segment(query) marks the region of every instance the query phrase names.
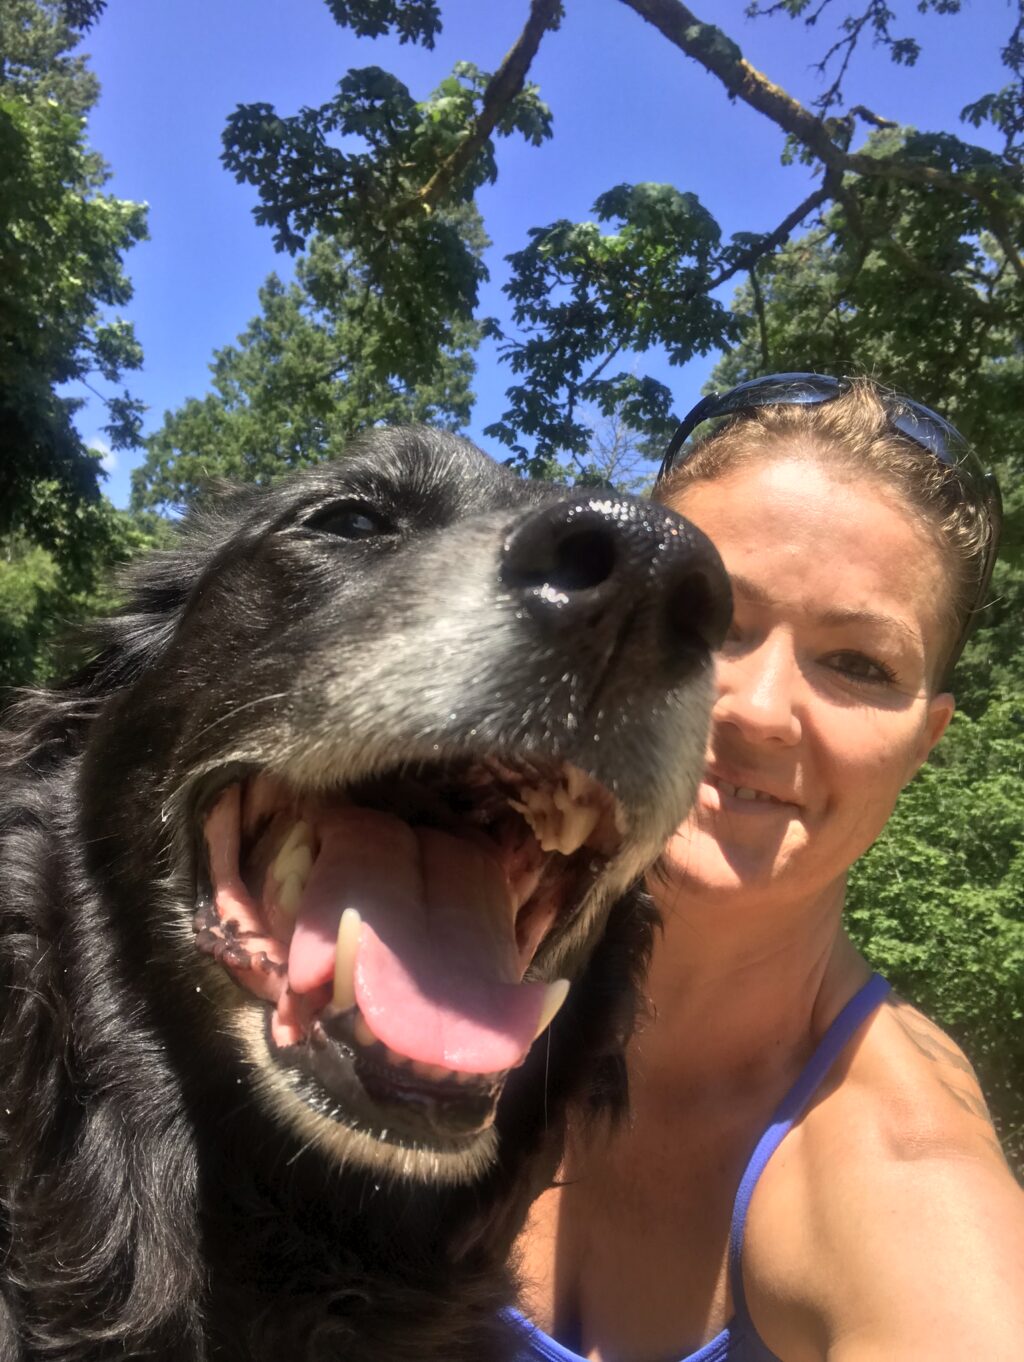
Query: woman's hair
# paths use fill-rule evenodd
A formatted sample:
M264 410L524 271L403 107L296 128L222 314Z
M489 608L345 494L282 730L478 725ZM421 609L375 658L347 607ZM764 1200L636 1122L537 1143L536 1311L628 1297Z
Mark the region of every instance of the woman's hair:
M892 425L885 406L886 390L870 379L856 379L841 395L813 404L772 404L737 413L694 444L693 451L656 484L652 496L660 503L673 506L691 484L713 480L777 454L806 458L852 478L872 477L880 486L894 491L935 544L947 571L946 607L941 620L950 647L963 628L974 606L992 530L991 520L972 485L955 467L943 463ZM943 668L933 680L944 682L946 651L942 656Z

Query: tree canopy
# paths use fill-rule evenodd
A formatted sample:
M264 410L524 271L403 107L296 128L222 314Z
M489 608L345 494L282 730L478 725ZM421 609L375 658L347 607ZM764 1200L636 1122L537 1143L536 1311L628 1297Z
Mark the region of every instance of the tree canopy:
M102 159L87 145L85 125L98 93L97 82L75 50L82 29L99 17L102 3L58 3L54 0L9 0L0 10L0 509L0 685L47 673L49 643L63 618L86 611L105 568L138 541L100 496L100 455L85 447L73 419L82 399L67 395L67 384L99 382L107 386L108 434L114 449L137 444L141 409L125 390L115 390L125 371L140 367L142 356L130 324L109 310L126 305L132 292L123 268L123 254L145 235L145 209L100 192L109 175Z
M838 35L821 60L834 77L815 107L806 107L746 61L736 41L677 0L619 0L739 100L778 126L788 153L813 169L819 182L770 233L741 231L725 239L711 211L684 189L663 185L614 185L597 199L589 222L557 221L531 230L529 243L510 258L509 296L515 330L486 322L514 376L507 412L486 432L506 445L521 468L540 473L560 454L585 451L589 432L578 412L594 405L606 413L626 403L633 426L653 438L663 434L672 408L669 391L622 360L660 346L674 364L730 346L736 338L735 318L715 290L770 260L799 227L828 212L840 212L851 279L860 271L857 261L882 249L888 285L896 295L930 289L983 293L987 284L971 279L970 240L982 234L992 243L993 270L1007 274L1000 304L1010 325L1024 293L1021 80L1024 44L1021 9L1000 53L1010 81L1002 90L980 93L964 110L969 124L996 128L1005 145L996 153L949 132L900 132L882 114L846 100L850 58L868 37L903 65L917 60L918 41L894 32L895 16L881 0L868 0L839 18ZM434 100L417 105L404 85L375 66L346 73L332 101L283 116L267 104L239 106L225 128L225 165L260 193L256 219L271 228L280 249L299 250L312 233L344 223L375 287L400 293L426 249L441 267L415 282L418 306L471 316L479 273L457 249L436 255L436 210L465 200L498 173L497 137L518 133L536 142L552 135L551 115L527 76L538 49L559 28L564 6L557 0L531 0L522 31L498 70L488 75L462 62ZM367 36L396 31L402 40L432 46L442 23L442 6L423 0L352 0L329 6L337 22ZM784 0L749 11L817 24L834 5ZM960 0L922 0L919 10L958 13ZM942 225L948 257L930 245L936 224ZM890 236L893 215L904 220L898 241Z

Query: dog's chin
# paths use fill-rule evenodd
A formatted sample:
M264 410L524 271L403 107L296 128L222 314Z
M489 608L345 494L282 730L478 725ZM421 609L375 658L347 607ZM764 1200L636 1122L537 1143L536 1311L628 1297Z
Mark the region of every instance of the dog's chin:
M407 1099L400 1105L376 1103L356 1076L354 1061L340 1054L329 1091L312 1073L298 1046L282 1050L274 1044L269 1023L269 1009L245 1002L233 1013L233 1029L252 1068L252 1078L264 1106L303 1149L315 1149L330 1160L350 1168L360 1168L378 1180L406 1180L434 1186L470 1184L487 1174L497 1155L497 1137L491 1117L501 1089L494 1096L487 1121L476 1121L475 1128L458 1129L458 1123L448 1126L445 1118L455 1116L438 1104L431 1120L427 1096L410 1106ZM474 1127L472 1114L466 1108L459 1118L462 1124ZM336 1093L344 1088L344 1101ZM417 1108L423 1123L417 1121Z

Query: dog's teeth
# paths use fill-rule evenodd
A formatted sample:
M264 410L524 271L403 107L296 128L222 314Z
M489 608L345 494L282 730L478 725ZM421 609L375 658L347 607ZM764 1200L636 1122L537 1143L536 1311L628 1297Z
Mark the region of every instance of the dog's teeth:
M303 888L311 870L313 862L312 841L312 831L308 823L302 819L294 824L272 863L271 870L275 880L282 885L291 875L298 876Z
M308 821L299 818L293 825L280 849L279 855L286 855L289 851L301 845L310 846L312 841L312 831Z
M290 873L278 887L277 901L282 910L293 917L297 912L304 888L304 881L298 874Z
M570 982L566 979L558 979L548 985L543 1006L540 1015L535 1035L535 1040L549 1026L564 1003L569 992Z
M360 1013L357 1014L353 1022L353 1033L356 1040L359 1044L365 1047L369 1047L377 1044L377 1039Z
M339 925L336 948L333 993L333 1004L339 1011L346 1011L356 1005L355 984L355 974L356 954L360 936L361 918L357 908L347 908L342 914Z
M567 856L576 851L590 836L599 819L600 811L595 805L583 802L589 781L581 772L569 767L564 782L553 788L547 785L534 788L523 786L519 791L520 801L510 800L511 806L521 813L531 828L542 850L555 851Z
M443 1066L419 1061L411 1061L410 1066L414 1074L428 1081L434 1082L447 1080L453 1076L453 1071Z

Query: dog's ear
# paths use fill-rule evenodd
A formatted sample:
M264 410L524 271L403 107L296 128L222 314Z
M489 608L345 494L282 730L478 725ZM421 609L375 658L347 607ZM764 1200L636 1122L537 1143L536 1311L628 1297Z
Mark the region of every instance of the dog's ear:
M145 669L159 662L179 626L197 586L247 518L259 490L220 482L209 489L210 495L175 528L179 540L173 548L152 551L124 567L117 577L121 606L109 616L87 625L83 637L92 658L66 683L65 689L100 699L135 681Z

